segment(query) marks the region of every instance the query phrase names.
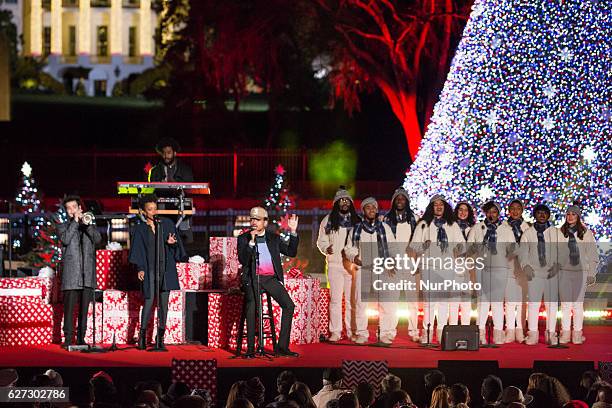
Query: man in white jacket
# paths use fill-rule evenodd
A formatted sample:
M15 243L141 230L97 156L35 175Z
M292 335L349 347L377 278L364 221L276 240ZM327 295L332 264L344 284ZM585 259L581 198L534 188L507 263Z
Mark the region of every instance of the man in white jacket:
M397 246L397 253L404 254L411 240L412 234L418 221L411 208L408 192L402 188L397 188L393 194L391 200L391 208L385 216L383 220L391 229L394 235ZM418 289L407 295L408 323L408 332L413 341L417 341L420 339L418 325ZM415 283L417 282L416 275L409 273L401 273L401 278L409 280Z
M515 199L510 202L508 209L508 219L501 225L512 230L515 245L509 245L509 249L512 253L509 254L509 269L508 280L506 285L505 298L505 310L506 322L505 343L511 343L515 341L521 344L524 340L523 323L523 300L526 295L527 290L525 278L518 257L518 250L523 233L532 226L523 220L523 216L524 206L521 200Z
M503 303L509 270L509 261L507 257L508 244L514 242L514 237L511 228L503 226L500 219L501 206L493 201L489 201L483 205L482 209L486 216L485 220L475 225L470 231L468 238L468 244L472 244L469 252L484 260L484 268L477 271L477 281L481 283L481 290L478 294L479 299L478 314L478 321L481 344L487 344L486 329L489 309L491 309L494 329L492 341L496 344L503 344L505 340L503 328L504 318L504 307Z
M345 311L344 322L349 340L355 329L355 321L351 319L356 301L355 296L351 296L352 290L356 283L354 267L344 265L342 251L348 242L350 229L361 221L355 210L352 198L346 189L340 188L335 195L331 213L325 216L320 225L317 243L318 250L326 257L327 267L327 273L330 291L330 306L329 311L330 315L329 326L330 336L329 341L336 342L341 338L343 324L342 320L342 299L344 293L345 305Z
M356 274L358 287L356 291L360 301L357 307L357 330L355 334L354 341L359 344L365 344L368 340L369 334L367 326L368 320L366 313L366 302L360 302L364 294L373 296L372 300L379 300L379 326L380 342L391 345L396 335L396 330L398 322L397 312L397 302L391 300L396 296L396 292L390 291L374 291L372 285L374 280L380 277L393 279L395 271L388 270L382 275L374 276L373 271L374 258L389 258L395 256L392 252L395 240L390 227L378 219L378 203L372 196L362 200L361 208L363 213L363 220L353 228L345 250L346 257L358 266ZM362 272L369 275L364 275L362 280Z
M545 338L549 344L556 344L556 317L558 306L558 285L556 273L556 246L558 230L549 222L551 211L545 204L539 204L532 210L536 222L523 233L520 246L519 261L528 282L528 309L527 313L528 325L528 331L526 341L526 345L536 345L539 339L538 326L539 310L543 298L547 315L546 332Z
M421 267L421 281L428 285L442 283L446 280L454 280L458 276L453 268L448 268L448 259L456 259L463 250L464 239L459 226L454 220L453 209L442 195L434 195L425 211L421 220L416 226L411 244L411 248L417 257L423 256L428 265ZM437 308L437 340L441 340L443 328L447 324L449 313L449 304L450 292L446 292L436 289L431 289L423 294L423 306L424 314L423 321L424 331L421 339L421 343L429 343L433 339L434 315Z

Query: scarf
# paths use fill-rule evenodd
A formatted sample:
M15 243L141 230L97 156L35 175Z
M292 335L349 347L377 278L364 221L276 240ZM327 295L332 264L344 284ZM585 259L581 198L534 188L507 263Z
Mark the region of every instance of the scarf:
M509 224L512 228L514 235L516 243L519 243L522 235L521 225L524 219L520 218L518 219L509 219L508 222Z
M352 238L354 246L358 246L362 230L370 234L376 233L377 239L378 252L378 256L381 257L388 258L389 256L388 244L387 241L386 234L383 223L377 219L372 225L365 219L363 221L357 224L353 230L353 234Z
M537 246L539 262L541 267L543 267L546 265L545 242L544 235L544 231L549 228L551 224L547 221L548 222L542 223L535 222L534 227L535 231L536 229L538 242Z
M448 237L444 228L445 223L446 225L446 220L445 220L441 218L434 218L433 223L434 221L434 224L437 228L437 239L438 245L441 249L442 252L445 252L448 247Z
M354 227L351 221L351 213L349 212L345 215L344 216L341 212L340 215L340 220L339 227L350 228ZM328 234L332 231L331 214L329 215L327 223L325 227L325 233Z
M486 244L489 250L492 255L497 255L497 231L496 233L497 228L500 224L500 222L494 223L490 222L487 218L484 222L487 229L487 231L484 237L483 244Z
M384 217L383 222L387 223L390 227L394 235L396 235L397 229L397 224L409 222L411 226L411 231L414 232L416 225L416 220L414 214L411 210L407 209L399 216L396 212L394 213L395 210L391 209Z
M570 263L573 267L580 263L580 254L578 246L575 235L577 231L577 227L573 226L568 228L568 243L570 254Z
M469 226L470 226L467 220L458 220L457 222L462 232L462 234L465 240L467 241L468 238L467 235L466 231Z

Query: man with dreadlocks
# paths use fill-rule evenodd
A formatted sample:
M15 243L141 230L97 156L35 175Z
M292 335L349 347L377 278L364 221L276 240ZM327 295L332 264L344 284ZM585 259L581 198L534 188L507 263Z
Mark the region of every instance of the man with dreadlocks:
M320 225L317 243L317 247L326 258L327 266L327 273L330 290L330 317L329 324L330 336L329 341L335 342L340 340L342 331L342 298L344 294L346 308L344 321L347 335L351 339L355 325L351 318L355 299L351 295L351 289L354 284L355 276L353 272L354 268L349 265L345 266L342 255L342 251L349 239L349 231L362 220L357 214L350 194L342 185L334 196L332 212L324 217Z
M514 237L511 229L502 227L500 218L501 208L499 204L493 201L489 201L483 205L482 210L486 216L485 220L475 225L470 231L468 237L468 243L472 245L471 252L484 259L484 268L477 270L477 281L481 283L481 290L479 294L478 317L478 322L480 334L480 340L481 344L487 344L486 330L489 308L491 309L494 330L492 339L495 344L503 344L505 339L503 330L504 316L503 302L508 272L508 260L506 256L506 249L509 243L514 242Z
M531 225L523 220L524 205L520 199L513 199L508 206L508 219L502 223L503 227L511 229L514 239L512 244L508 246L508 266L511 273L508 274L505 295L506 330L505 337L505 343L511 343L515 341L521 344L524 340L523 323L523 296L526 291L524 276L522 269L518 260L516 251L520 244L523 233L528 229Z
M375 257L387 259L393 256L390 245L395 243L395 239L390 227L378 219L379 210L377 201L371 196L362 201L361 206L363 214L363 220L352 229L348 243L344 250L347 258L358 266L355 281L356 285L355 292L358 299L357 306L356 331L354 341L358 344L365 344L368 340L369 334L367 326L366 303L361 301L361 283L362 265L370 266ZM398 319L396 312L398 303L384 300L379 303L379 339L381 343L391 344L395 338ZM371 276L365 276L363 282L370 282ZM395 293L385 293L384 295L393 295ZM369 286L366 290L370 290Z
M522 234L519 256L519 261L528 282L528 309L527 313L528 323L528 331L526 339L526 345L537 345L539 336L538 329L538 321L540 305L543 297L547 316L547 328L545 334L548 344L556 344L556 335L555 328L556 324L558 283L555 270L557 258L554 244L557 240L558 230L552 226L549 220L551 212L549 207L544 204L537 204L532 211L536 222Z
M421 279L430 284L441 283L445 280L455 280L455 272L452 268L448 269L444 258L457 258L457 251L462 248L464 240L460 229L454 218L453 209L442 195L437 194L432 196L421 220L416 227L410 247L420 255L424 255L427 261L421 272ZM437 308L437 340L441 340L443 328L447 323L449 312L448 294L437 290L430 290L423 294L423 304L424 315L423 319L424 331L421 339L421 343L430 343L433 337L434 315Z
M391 228L397 244L405 247L396 249L399 254L405 253L406 249L409 244L416 226L417 220L414 213L410 207L410 202L408 193L404 188L399 188L394 191L391 200L391 208L388 213L384 216L383 221ZM415 341L419 340L418 319L418 290L408 295L407 299L408 317L408 332L410 337ZM406 276L401 277L416 283L416 277L413 273Z

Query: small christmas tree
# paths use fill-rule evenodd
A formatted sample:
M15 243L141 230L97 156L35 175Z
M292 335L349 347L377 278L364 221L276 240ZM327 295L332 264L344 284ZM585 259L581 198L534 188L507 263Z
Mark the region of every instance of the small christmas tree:
M38 232L33 249L28 256L28 261L32 266L41 268L47 266L55 270L61 261L62 257L61 243L57 234L57 224L67 221L67 214L62 204L60 202L58 211L50 217L39 217L44 221Z
M17 205L17 211L25 213L35 213L40 211L40 200L38 196L38 190L35 179L32 176L32 168L26 160L21 168L22 176L21 183L15 200Z
M278 231L283 239L288 239L289 230L288 225L288 210L294 206L295 204L289 193L287 186L285 184L285 168L280 164L278 164L274 171L275 173L275 179L264 202L264 208L269 212L269 220L275 227L276 231Z

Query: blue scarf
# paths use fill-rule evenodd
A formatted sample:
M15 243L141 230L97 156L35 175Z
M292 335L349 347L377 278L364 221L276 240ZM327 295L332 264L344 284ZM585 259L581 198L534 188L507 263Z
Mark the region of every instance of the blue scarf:
M487 229L487 231L484 237L483 244L487 244L487 247L492 255L497 255L497 231L496 233L497 228L500 224L500 222L495 223L491 223L487 218L484 222Z
M521 225L524 219L520 218L518 219L509 219L508 222L509 224L512 228L514 235L516 243L520 243L521 238L522 234Z
M548 222L542 223L535 222L534 227L537 233L538 244L537 245L538 255L540 266L543 267L546 265L545 241L544 236L544 231L549 228L551 224L547 221Z
M344 216L341 212L340 215L340 220L339 227L350 228L354 227L351 221L351 213L349 212L345 215ZM329 215L327 223L325 227L325 233L328 234L332 231L331 214Z
M438 246L440 247L442 252L445 252L448 247L448 237L444 228L445 223L446 225L446 221L442 218L434 218L433 223L434 221L434 224L437 228L437 238Z
M383 223L377 219L372 225L368 221L364 219L361 223L357 224L353 230L353 234L352 239L354 246L359 246L360 238L362 230L366 231L368 233L372 234L376 233L377 239L378 252L378 256L381 257L388 258L389 256L388 244L387 241L386 234Z
M467 229L470 225L467 220L458 220L457 222L462 232L462 234L466 242L468 237L466 231Z
M397 224L409 222L411 226L411 231L414 232L416 225L416 219L413 212L407 208L399 217L396 211L395 216L392 215L395 210L391 209L384 217L383 222L387 223L390 227L394 235L396 235L397 229Z
M570 264L574 266L578 265L580 262L580 254L578 246L575 235L577 231L576 225L568 228L568 243L570 254Z

